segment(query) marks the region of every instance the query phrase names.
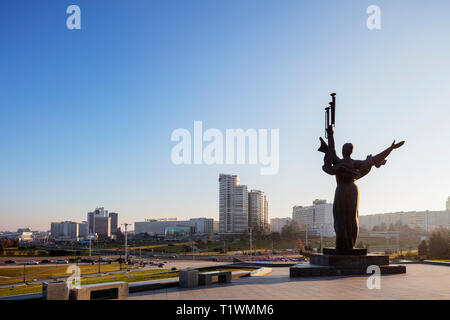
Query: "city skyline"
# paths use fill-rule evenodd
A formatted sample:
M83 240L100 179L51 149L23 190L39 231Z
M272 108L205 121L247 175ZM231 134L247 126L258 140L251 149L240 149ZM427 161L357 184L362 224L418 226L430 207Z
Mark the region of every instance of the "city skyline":
M68 2L43 0L0 3L0 35L3 44L0 53L0 146L4 152L0 160L0 230L12 230L27 226L45 231L52 221L82 221L90 208L105 206L119 213L122 221L130 223L148 218L171 217L179 218L210 217L218 220L217 175L227 171L264 191L270 200L270 218L289 216L293 206L310 204L316 198L334 201L334 179L321 172L322 156L317 150L323 130L323 109L328 103L329 93L337 91L336 138L338 154L343 143L352 141L356 160L379 152L395 141L407 140L405 146L388 160L389 165L372 171L370 176L360 182L360 215L384 212L442 210L450 192L450 173L446 166L450 153L446 146L450 138L447 123L450 116L449 65L450 44L446 40L450 22L446 16L450 5L447 1L436 1L426 7L419 1L380 2L382 30L367 30L367 2L342 1L325 5L303 1L285 1L282 5L251 0L240 3L207 3L195 0L188 2L136 1L132 7L124 3L109 5L83 0L77 1L82 13L82 30L67 30L66 23ZM196 120L201 120L205 128L230 129L279 129L279 171L275 175L261 176L260 165L173 165L170 155L175 143L169 137L178 128L192 129Z
M445 202L444 206L440 209L434 210L429 209L421 210L404 210L396 211L376 212L365 214L359 216L368 216L396 214L409 213L420 212L418 213L427 212L437 212L450 211L450 195ZM326 204L333 204L327 200L321 200L315 199L309 203L301 204L294 205L291 209L289 213L284 214L276 216L270 215L268 217L268 221L275 219L283 219L288 218L292 220L292 210L296 207L309 207L315 204L316 201L325 201ZM25 228L29 228L36 231L48 231L52 228L34 228L34 226L28 225L18 225L17 227L13 227L9 229L0 227L0 232L13 232L18 229ZM48 222L49 226L52 223L68 222L72 222L81 223L87 222L87 220L79 219L76 218L72 219L61 219L63 218ZM155 216L139 219L142 221L150 220L167 219L176 219L183 220L177 217L173 217L167 216L165 217ZM218 222L219 220L219 213L217 213L217 217L209 216L204 216L188 217L188 219L211 218ZM137 222L140 220L133 220L131 223L132 226ZM118 213L112 211L109 213L117 215ZM105 208L102 206L97 206L96 209L101 208ZM130 231L134 231L134 229L129 229ZM86 214L92 213L88 211ZM106 210L107 213L109 210Z

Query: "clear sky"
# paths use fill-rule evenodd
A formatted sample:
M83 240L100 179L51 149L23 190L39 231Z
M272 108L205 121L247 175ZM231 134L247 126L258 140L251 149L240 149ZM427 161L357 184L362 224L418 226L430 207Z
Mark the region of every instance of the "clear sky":
M354 158L362 158L383 150L395 140L406 139L406 145L390 154L386 167L375 169L360 182L360 214L415 210L442 210L450 193L450 129L450 40L450 1L406 1L194 0L182 1L2 0L0 6L0 231L27 226L43 230L49 229L50 221L85 220L87 212L98 206L118 212L120 221L131 223L145 218L174 217L182 218L206 216L218 219L218 173L238 174L242 184L265 191L268 197L270 217L290 217L293 205L308 205L316 198L333 200L335 180L321 171L323 153L316 152L323 130L323 107L329 102L329 93L337 92L336 141L339 149L344 142L350 141L355 145ZM280 169L277 175L260 176L260 165L175 166L170 159L172 131L178 128L193 130L193 120L202 120L204 128L263 128L280 130ZM72 3L81 7L82 30L68 30L66 9ZM366 8L373 3L381 7L381 30L368 30Z

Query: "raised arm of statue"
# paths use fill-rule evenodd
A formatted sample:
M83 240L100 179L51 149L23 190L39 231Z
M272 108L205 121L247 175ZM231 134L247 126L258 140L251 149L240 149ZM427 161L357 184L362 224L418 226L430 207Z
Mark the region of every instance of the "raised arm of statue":
M387 160L386 159L388 155L392 152L392 150L400 148L405 142L406 141L402 141L398 143L394 143L396 142L394 141L391 146L373 157L373 165L374 165L378 168L385 164L386 164Z
M338 168L334 166L340 161L340 159L336 154L333 132L332 127L327 130L328 145L322 138L320 138L321 144L321 146L318 151L325 153L324 158L324 164L322 167L323 171L327 173L327 174L334 175L338 174L337 170Z
M328 142L328 147L332 164L336 164L340 159L337 155L336 153L334 137L334 133L332 127L329 127L327 130Z

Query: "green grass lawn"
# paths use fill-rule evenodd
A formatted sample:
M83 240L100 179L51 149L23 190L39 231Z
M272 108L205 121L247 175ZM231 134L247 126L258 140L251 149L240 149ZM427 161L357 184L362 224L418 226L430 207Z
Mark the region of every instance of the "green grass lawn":
M437 259L432 259L432 261L445 262L450 262L450 259L441 259L435 260Z
M34 279L38 279L70 276L70 274L66 272L68 267L66 264L61 266L27 266L25 270L26 276L26 281L30 281ZM23 275L24 269L21 267L17 267L13 268L0 268L0 285L19 283L23 282ZM79 265L81 274L85 275L99 272L99 265ZM100 264L100 272L120 271L120 264ZM125 270L125 266L122 264L122 270Z
M81 285L85 285L109 282L125 281L130 283L133 282L154 280L178 277L180 271L170 271L166 269L154 269L156 270L136 271L132 271L121 274L105 275L86 278L81 278ZM42 284L32 284L28 285L22 285L6 288L0 288L0 297L5 296L42 292ZM244 268L240 269L226 268L218 268L212 267L210 268L202 269L201 272L207 272L223 270L230 271L253 271L253 268Z

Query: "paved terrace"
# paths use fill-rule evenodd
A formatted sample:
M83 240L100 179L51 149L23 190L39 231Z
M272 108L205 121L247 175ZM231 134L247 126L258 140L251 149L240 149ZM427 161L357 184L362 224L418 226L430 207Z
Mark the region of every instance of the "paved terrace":
M250 299L273 300L343 299L357 300L358 299L450 299L450 267L445 266L418 264L407 264L407 273L399 275L389 275L381 277L381 289L368 290L366 285L367 277L363 276L349 277L296 278L289 278L289 268L274 268L271 274L261 277L250 277L235 279L229 284L215 284L211 286L192 289L170 288L132 294L128 299L139 300L217 300L226 299L231 300Z

